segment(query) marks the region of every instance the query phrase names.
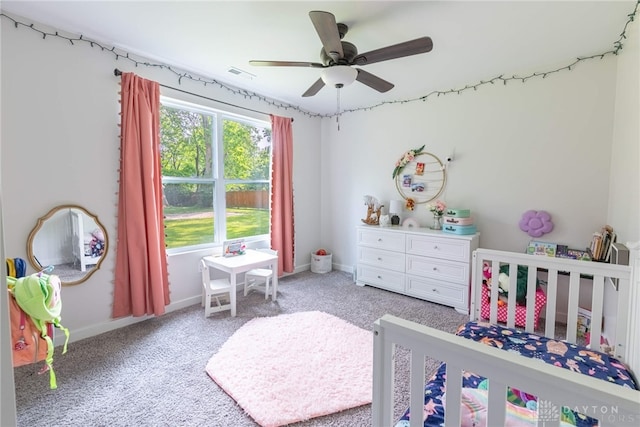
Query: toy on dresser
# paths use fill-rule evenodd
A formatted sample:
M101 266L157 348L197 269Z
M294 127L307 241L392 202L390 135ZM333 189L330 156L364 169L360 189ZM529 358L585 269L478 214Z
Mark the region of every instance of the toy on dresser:
M366 219L362 219L363 223L371 225L379 225L379 220L381 216L381 210L384 206L379 202L377 198L369 195L364 195L364 204L367 205L367 215Z
M443 217L443 224L442 231L447 233L463 235L468 235L475 234L477 230L472 218L470 209L462 209L448 208Z

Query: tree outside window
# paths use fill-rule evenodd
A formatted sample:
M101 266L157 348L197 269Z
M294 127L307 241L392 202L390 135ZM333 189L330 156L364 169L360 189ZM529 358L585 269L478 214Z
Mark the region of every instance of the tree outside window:
M267 238L269 234L270 210L271 127L269 123L232 115L222 112L163 98L161 110L161 156L163 179L163 199L167 249L203 247L218 244L227 239L239 238L254 239Z

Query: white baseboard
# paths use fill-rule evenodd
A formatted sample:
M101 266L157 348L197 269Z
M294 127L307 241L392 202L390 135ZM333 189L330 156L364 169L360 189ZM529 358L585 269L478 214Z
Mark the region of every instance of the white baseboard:
M127 326L155 317L155 316L147 316L133 317L131 316L89 326L88 327L70 330L69 343L77 341ZM201 304L201 296L194 296L180 301L169 304L166 308L166 314L174 311L197 304ZM61 331L54 328L54 346L64 345L65 335Z
M354 269L352 265L333 264L332 266L334 270L336 270L346 272L352 274L354 274Z
M353 266L348 265L334 264L336 263L332 264L332 269L334 270L341 271L353 274L354 270ZM311 269L311 265L312 264L309 263L302 265L295 268L293 273L285 273L285 276L291 274L299 273L300 272L307 271Z

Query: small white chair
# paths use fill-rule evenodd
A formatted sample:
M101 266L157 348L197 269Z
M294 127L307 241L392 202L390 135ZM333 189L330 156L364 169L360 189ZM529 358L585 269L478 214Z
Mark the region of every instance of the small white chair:
M272 280L274 272L270 269L266 268L257 268L248 271L245 273L244 286L244 296L247 296L248 292L253 289L259 289L264 291L266 300L269 296L270 281ZM277 251L266 248L256 249L270 254L277 255Z
M222 311L231 309L230 297L231 285L228 279L211 279L209 273L209 269L204 260L200 260L199 268L202 278L202 299L201 303L205 310L205 317L209 317L211 314Z

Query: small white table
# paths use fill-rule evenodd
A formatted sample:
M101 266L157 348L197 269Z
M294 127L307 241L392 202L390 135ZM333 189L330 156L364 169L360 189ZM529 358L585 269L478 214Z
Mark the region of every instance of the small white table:
M237 274L245 272L254 268L265 267L271 268L274 272L272 282L272 298L275 302L277 298L278 272L278 256L273 254L268 253L255 250L247 249L245 254L231 257L215 256L207 256L203 257L204 262L210 267L224 272L229 274L232 292L231 303L231 316L236 317L236 298L235 298L237 278Z

